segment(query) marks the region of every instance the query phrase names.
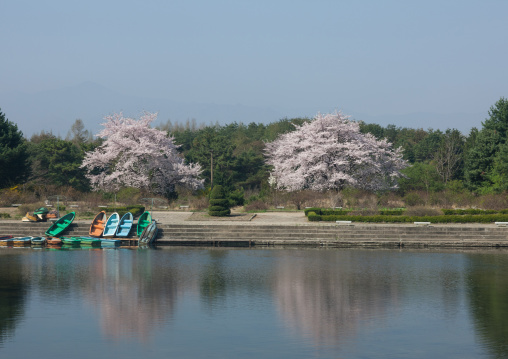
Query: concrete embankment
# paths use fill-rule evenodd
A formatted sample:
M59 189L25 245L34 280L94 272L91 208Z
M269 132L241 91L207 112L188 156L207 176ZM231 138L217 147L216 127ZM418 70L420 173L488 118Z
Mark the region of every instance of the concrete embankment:
M276 216L271 220L248 221L243 223L231 221L213 222L198 222L165 219L161 213L158 219L159 233L157 241L158 245L204 245L227 246L257 246L302 245L320 247L363 247L367 246L408 247L508 247L508 228L492 224L482 225L448 225L418 226L410 224L354 224L350 226L340 226L333 223L311 223L302 221L299 215L297 221L284 220ZM29 235L42 235L51 223L31 223L16 221L0 221L0 235L24 236ZM85 221L79 221L72 224L63 235L69 236L88 235L89 223ZM135 244L137 240L134 228L124 244Z

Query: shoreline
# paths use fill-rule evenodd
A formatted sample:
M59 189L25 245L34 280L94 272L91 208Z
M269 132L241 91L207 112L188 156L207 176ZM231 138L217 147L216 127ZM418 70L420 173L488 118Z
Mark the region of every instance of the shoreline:
M508 227L499 227L494 224L435 224L428 226L418 226L412 223L390 224L353 223L346 226L330 222L309 222L303 212L266 212L218 219L183 211L153 211L152 215L159 225L159 234L157 242L160 246L182 245L223 246L292 246L333 247L409 247L413 248L438 247L468 248L475 247L508 247ZM14 234L25 235L39 235L49 228L50 222L25 222L9 219L0 219L0 235ZM71 226L67 235L87 235L91 220L76 220ZM125 242L131 245L136 243L137 239L133 230Z

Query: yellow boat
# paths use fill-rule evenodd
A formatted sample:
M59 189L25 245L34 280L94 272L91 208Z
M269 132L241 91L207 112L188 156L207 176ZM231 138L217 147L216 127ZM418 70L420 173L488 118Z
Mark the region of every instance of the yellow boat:
M37 217L36 217L32 215L28 212L27 212L25 216L25 217L22 218L22 221L25 222L36 222L38 221Z

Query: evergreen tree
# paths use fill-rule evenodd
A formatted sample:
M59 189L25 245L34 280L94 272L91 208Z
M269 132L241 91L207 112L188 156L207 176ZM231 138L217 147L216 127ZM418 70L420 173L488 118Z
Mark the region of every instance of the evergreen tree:
M213 187L213 188L210 194L209 207L209 212L208 210L209 215L214 216L229 216L231 212L229 206L229 202L224 191L223 187L221 185L217 185Z
M0 189L23 181L27 176L29 172L29 168L27 146L26 142L21 131L19 131L17 125L9 121L0 110Z
M504 166L503 161L508 160L508 158L504 158L504 151L500 152L500 150L507 141L508 129L508 100L502 97L495 105L491 107L489 113L490 117L483 122L483 128L477 133L473 143L467 154L465 166L465 177L467 185L470 190L484 192L491 192L494 188L494 181L498 184L496 187L499 191L503 186L498 185L504 181L508 181L508 177L503 179L504 168L495 169L496 166Z

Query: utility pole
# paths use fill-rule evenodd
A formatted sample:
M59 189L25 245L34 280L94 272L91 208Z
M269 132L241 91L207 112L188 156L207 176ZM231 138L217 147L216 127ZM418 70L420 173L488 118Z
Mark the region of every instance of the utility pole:
M212 148L210 152L211 154L211 191L213 188L213 150Z

